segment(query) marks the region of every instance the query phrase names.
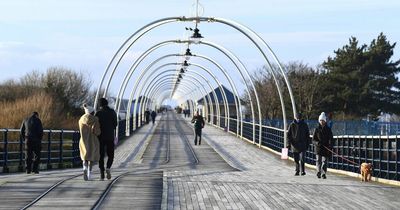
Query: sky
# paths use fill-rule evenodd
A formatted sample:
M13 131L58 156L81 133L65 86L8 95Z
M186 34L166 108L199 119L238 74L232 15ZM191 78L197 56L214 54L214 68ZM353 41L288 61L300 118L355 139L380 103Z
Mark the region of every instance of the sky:
M165 17L186 16L194 16L194 0L188 0L84 0L0 0L0 82L10 79L17 79L34 70L41 72L52 66L59 66L86 73L93 82L93 86L97 87L104 71L113 55L127 38L143 26L151 22ZM236 21L250 28L262 37L269 45L282 63L298 61L314 66L321 63L337 49L348 43L349 37L354 36L362 43L368 44L383 31L391 43L400 42L400 1L396 0L375 1L367 0L337 0L333 1L321 0L200 0L202 10L200 15L207 17L219 17ZM235 30L211 23L200 23L199 28L205 40L215 42L235 52L245 63L249 71L253 71L265 64L254 46ZM151 32L127 54L131 60L126 62L125 68L141 53L155 43L165 40L181 39L188 35L183 26L194 27L191 22L183 25L167 25ZM221 55L199 46L194 46L192 50L213 56L223 64L227 63ZM165 49L160 55L184 50L181 45ZM123 73L113 83L112 91L117 92ZM396 46L393 60L400 59L399 46Z

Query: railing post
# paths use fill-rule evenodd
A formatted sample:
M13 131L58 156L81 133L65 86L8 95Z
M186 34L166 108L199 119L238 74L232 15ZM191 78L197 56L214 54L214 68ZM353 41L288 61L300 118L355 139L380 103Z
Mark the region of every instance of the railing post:
M47 169L52 169L51 158L51 135L52 131L50 130L49 129L48 136L47 143L48 141L47 148Z
M78 133L77 131L73 133L72 142L73 140L73 158L72 163L73 167L75 167L79 165L78 163L80 158L79 147L79 131Z
M59 149L59 168L64 168L63 163L63 130L61 130L60 134Z
M4 160L3 165L3 173L7 173L9 172L8 165L8 129L5 129L5 131L3 135L4 136L3 140L4 138L4 151L3 156L4 154L3 162Z
M19 144L19 162L18 171L20 172L24 171L24 167L23 166L24 162L23 155L23 137L24 136L20 135Z

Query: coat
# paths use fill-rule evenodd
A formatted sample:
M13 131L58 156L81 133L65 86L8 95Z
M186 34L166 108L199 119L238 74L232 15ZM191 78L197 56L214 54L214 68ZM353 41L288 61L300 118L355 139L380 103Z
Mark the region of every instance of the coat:
M97 117L89 114L85 114L79 119L80 141L79 140L80 155L82 160L93 161L98 161L100 157L100 150L99 152L100 144L97 136L101 134L99 121Z
M95 116L97 116L99 120L101 133L98 137L101 142L113 142L114 140L115 134L115 130L118 122L117 121L117 117L115 111L107 106L103 107L102 106L98 112L96 112Z
M196 117L195 115L191 121L193 124L194 122L194 128L197 130L204 128L205 122L204 123L204 119L201 115L197 115Z
M303 152L307 150L310 143L310 135L308 125L302 120L298 121L294 121L289 125L288 136L288 142L291 147L292 152Z
M321 155L326 157L330 155L331 152L328 150L327 149L328 147L331 151L332 150L333 139L333 135L331 130L327 125L323 126L319 124L319 126L315 129L312 140L314 145L315 145L315 151L317 155Z
M21 131L21 135L23 138L28 137L28 139L30 139L34 141L41 141L43 137L43 129L41 120L33 114L32 115L24 120L21 126L20 133Z

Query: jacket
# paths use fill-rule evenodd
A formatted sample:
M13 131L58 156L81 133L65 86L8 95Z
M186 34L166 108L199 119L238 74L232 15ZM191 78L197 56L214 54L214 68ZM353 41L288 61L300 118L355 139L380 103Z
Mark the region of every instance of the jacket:
M196 129L200 129L204 128L205 122L204 123L204 119L201 115L197 115L196 117L195 115L191 121L193 124L194 122L194 128Z
M117 119L115 111L111 109L107 106L103 107L101 107L99 111L96 112L95 116L98 117L100 125L101 134L98 136L100 141L103 142L110 141L114 141L115 131L115 129L117 125Z
M98 161L100 156L98 134L99 136L101 132L100 130L100 126L98 118L92 115L88 114L84 114L80 119L79 121L80 139L79 144L80 152L80 156L83 161L85 160L90 161Z
M307 150L309 145L311 141L310 136L308 125L303 121L305 120L302 120L298 121L294 121L290 124L288 132L288 141L289 145L291 145L292 152L303 152Z
M20 131L23 138L28 137L28 139L31 139L37 141L41 141L43 137L43 129L41 120L34 114L31 115L31 116L25 119L22 123Z
M328 156L329 156L331 152L328 150L327 149L328 147L331 151L332 149L333 139L333 135L331 130L327 125L323 126L320 125L315 129L312 140L314 145L315 145L315 151L317 155Z

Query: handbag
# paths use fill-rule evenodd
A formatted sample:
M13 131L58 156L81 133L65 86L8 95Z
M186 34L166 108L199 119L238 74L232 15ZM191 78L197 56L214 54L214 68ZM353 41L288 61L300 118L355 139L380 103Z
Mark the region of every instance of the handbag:
M114 139L114 145L117 145L118 143L118 136L115 136Z
M281 159L288 159L288 148L282 148L281 157Z

